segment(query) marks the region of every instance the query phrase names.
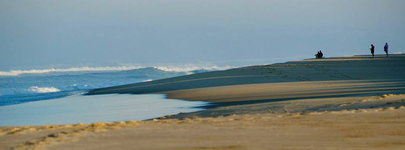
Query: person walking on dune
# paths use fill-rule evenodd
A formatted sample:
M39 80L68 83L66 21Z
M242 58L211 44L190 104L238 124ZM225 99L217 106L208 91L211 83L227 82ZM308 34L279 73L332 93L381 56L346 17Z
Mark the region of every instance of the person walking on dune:
M373 58L374 56L374 52L375 46L372 44L371 43L371 48L370 49L372 56Z
M388 49L389 47L387 43L385 43L384 50L385 54L386 52L386 57L388 57Z

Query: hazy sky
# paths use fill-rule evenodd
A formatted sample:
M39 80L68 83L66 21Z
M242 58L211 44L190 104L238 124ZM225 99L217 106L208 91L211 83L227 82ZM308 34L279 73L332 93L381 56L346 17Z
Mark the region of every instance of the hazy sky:
M313 57L317 50L322 49L326 56L343 56L363 54L369 54L369 44L374 43L378 54L382 52L383 43L389 42L391 52L405 52L405 0L64 0L0 0L0 70L28 68L40 68L61 65L79 66L88 65L140 64L160 64L209 63L225 65L273 62L275 60L284 60Z

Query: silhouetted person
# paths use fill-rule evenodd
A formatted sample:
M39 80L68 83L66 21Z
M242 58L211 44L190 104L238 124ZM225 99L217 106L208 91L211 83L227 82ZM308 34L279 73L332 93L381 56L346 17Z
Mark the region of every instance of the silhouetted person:
M323 58L323 54L321 50L319 51L320 55L320 58Z
M320 58L324 57L323 56L323 53L320 51L322 50L318 51L316 55L315 55L317 59Z
M384 50L385 54L386 52L386 57L388 57L388 49L389 47L387 43L385 43Z
M374 51L375 47L372 43L371 45L371 46L370 50L373 58L374 57L374 53L375 49Z

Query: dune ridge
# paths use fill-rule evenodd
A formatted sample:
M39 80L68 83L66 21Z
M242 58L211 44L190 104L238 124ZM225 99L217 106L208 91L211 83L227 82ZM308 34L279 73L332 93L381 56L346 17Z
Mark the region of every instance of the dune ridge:
M322 59L311 59L268 65L243 67L221 71L216 71L189 75L147 82L97 89L89 91L88 95L99 94L124 93L138 94L153 93L175 93L175 91L203 88L213 88L224 87L229 89L236 85L272 83L294 83L303 82L326 81L337 81L357 83L357 82L374 83L384 86L384 82L395 82L403 87L405 72L405 54L398 54L387 57L378 54L374 59L367 56L339 57L334 57ZM178 98L189 100L187 98L177 97Z

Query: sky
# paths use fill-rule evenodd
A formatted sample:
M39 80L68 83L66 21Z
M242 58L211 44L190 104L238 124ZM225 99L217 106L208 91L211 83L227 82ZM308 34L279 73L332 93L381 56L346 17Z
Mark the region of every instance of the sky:
M58 66L106 66L128 64L146 65L173 64L200 64L233 65L265 64L283 61L311 58L319 50L323 50L325 57L369 54L369 47L372 42L376 47L376 53L383 53L382 47L387 41L390 45L390 52L395 53L405 52L405 0L399 0L64 0L0 0L0 70L44 68Z

